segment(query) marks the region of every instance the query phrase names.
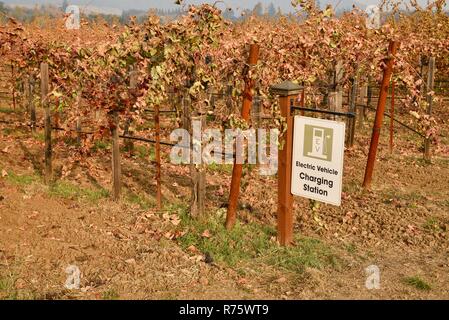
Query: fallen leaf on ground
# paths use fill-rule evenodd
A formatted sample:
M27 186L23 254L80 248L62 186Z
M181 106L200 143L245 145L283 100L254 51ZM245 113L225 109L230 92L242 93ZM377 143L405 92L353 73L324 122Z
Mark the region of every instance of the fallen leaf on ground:
M192 245L188 247L187 250L188 251L192 253L198 254L199 252L199 250L193 245Z
M211 235L209 230L206 230L202 233L202 237L206 238L210 238L211 236Z

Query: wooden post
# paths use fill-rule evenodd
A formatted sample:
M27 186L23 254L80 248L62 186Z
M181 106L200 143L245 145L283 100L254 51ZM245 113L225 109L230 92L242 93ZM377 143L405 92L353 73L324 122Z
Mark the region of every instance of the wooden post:
M53 121L54 127L58 128L59 127L60 119L60 113L59 108L56 108L55 112L53 114ZM57 140L59 138L59 134L57 130L54 133L54 138Z
M81 130L82 132L81 118L79 115L76 120L76 129L77 135L76 142L78 146L81 145Z
M52 129L50 105L48 100L49 86L49 72L47 63L41 63L40 67L41 69L41 101L42 107L45 111L45 172L44 179L46 184L50 183L52 179L52 148L51 133Z
M15 79L14 70L14 66L15 65L11 64L11 69L12 85L12 93L13 107L14 111L16 109L15 88Z
M233 88L231 84L227 84L227 86L225 90L224 91L225 97L226 107L229 113L233 112L233 105L232 94Z
M288 81L278 84L270 88L273 94L279 95L279 101L281 114L285 119L287 128L282 137L280 137L283 148L279 153L278 168L278 195L277 218L278 224L277 228L278 232L278 239L281 245L286 246L291 244L293 240L293 196L291 192L292 170L293 138L293 117L291 113L291 106L294 105L295 98L301 93L301 86Z
M379 140L385 109L388 94L388 90L393 71L394 59L394 55L396 54L399 44L398 42L392 41L389 46L388 55L385 61L385 67L384 71L383 78L380 90L378 104L375 119L372 136L368 158L363 185L366 189L370 187L372 180L377 151Z
M350 102L349 111L353 113L357 112L356 104L357 100L358 84L358 79L356 75L352 80L352 85L351 89ZM353 147L354 143L355 135L355 124L356 118L352 117L348 119L349 121L349 130L348 143L349 147Z
M428 70L427 87L427 112L430 118L431 114L432 116L433 100L433 95L435 75L435 57L430 57L429 60ZM429 136L428 138L426 133L424 156L426 161L430 161L431 159L431 140Z
M28 101L29 89L29 83L30 79L28 75L27 75L22 83L23 95L23 99L21 104L25 113L29 113L29 105Z
M111 133L112 137L112 164L113 186L113 197L114 201L118 201L120 199L121 185L121 168L120 159L119 136L119 119L118 112L114 111L112 115Z
M255 97L253 101L252 108L252 117L251 115L252 120L252 124L253 128L257 130L260 126L261 120L261 112L262 114L261 107L261 101L260 97Z
M30 122L32 134L36 132L36 111L34 101L34 80L29 74L27 84L27 91L28 107L30 114Z
M367 99L367 97L368 85L365 85L360 88L359 92L359 96L357 100L358 101L357 112L357 116L358 128L361 129L363 128L365 117L365 107L366 103L365 99Z
M303 87L301 92L300 101L300 105L303 109L305 106L305 89L304 84L303 82ZM305 115L305 111L303 110L301 110L300 113L301 116L304 116Z
M329 109L333 111L342 112L343 102L343 92L341 84L341 80L343 75L343 70L341 61L338 61L335 66L334 70L332 74L331 83L331 91L328 96L328 101ZM335 119L335 116L332 117Z
M236 215L238 200L240 189L240 184L243 168L243 164L238 164L235 160L234 164L232 176L230 193L226 221L226 227L229 231L235 224L236 220ZM254 86L254 80L250 79L246 73L245 75L245 88L243 94L243 104L241 114L243 119L248 122L250 115L252 99L252 90ZM256 65L259 58L259 45L255 44L250 45L250 50L248 62L248 67Z
M195 217L203 216L205 211L206 189L206 172L205 168L203 164L198 164L192 163L190 166L190 170L192 185L192 192L190 208L191 215ZM191 116L192 123L201 123L201 128L205 127L205 113L200 113L196 116ZM197 141L197 137L193 133L192 138L193 151L194 150L199 147L201 148L200 155L204 147L201 141Z
M190 120L191 115L190 98L188 92L184 92L181 97L182 101L182 127L189 132L191 132L191 118Z
M77 145L81 145L81 132L82 128L81 119L81 111L82 95L82 91L80 87L77 91L76 103L77 113L78 115L76 121L77 142Z
M195 217L202 216L205 210L206 190L206 172L201 164L195 164L193 160L195 160L193 154L201 141L197 141L197 138L194 133L192 123L198 121L201 123L201 128L204 128L205 124L205 117L202 112L198 112L198 115L192 116L191 100L188 92L185 92L182 100L183 104L182 109L183 107L182 125L185 130L189 132L191 138L190 145L193 149L190 159L190 165L189 165L191 181L191 191L190 212L191 216Z
M138 75L139 74L135 71L131 71L130 74L130 88L131 94L133 94L137 87ZM129 139L125 139L125 146L127 151L132 155L134 151L134 145L133 140ZM124 131L124 135L127 136L133 136L134 132L130 130L131 124L131 120L127 120L125 124Z
M393 79L391 87L391 97L390 116L390 132L389 149L390 153L393 153L394 143L394 125L395 105L395 82Z
M365 121L367 118L368 110L371 106L373 90L373 88L371 85L371 79L368 79L367 92L367 100L366 104L367 108L364 108L364 112L363 110L364 116Z
M161 147L160 140L160 111L159 106L157 103L155 106L154 120L155 122L155 138L156 142L155 147L155 151L156 173L156 178L157 186L156 197L158 211L162 209L162 202L161 179L161 150L160 145Z

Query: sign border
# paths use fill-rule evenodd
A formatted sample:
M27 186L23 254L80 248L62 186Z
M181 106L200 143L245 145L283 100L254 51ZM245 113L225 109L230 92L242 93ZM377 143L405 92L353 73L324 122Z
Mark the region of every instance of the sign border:
M292 158L292 171L291 178L292 182L290 191L292 195L328 204L340 207L341 205L343 186L344 165L345 143L346 123L341 121L329 120L325 119L308 117L299 115L295 115L293 121L293 135ZM343 152L341 152L341 159L339 159L341 162L341 172L339 180L339 195L340 193L339 201L336 202L332 201L323 201L323 199L317 199L316 197L310 196L305 197L304 195L300 195L293 192L294 171L293 168L295 165L294 157L295 153L295 141L294 141L296 129L295 127L296 123L296 119L309 119L320 122L327 125L330 121L334 125L342 126L344 135L342 141L342 148Z

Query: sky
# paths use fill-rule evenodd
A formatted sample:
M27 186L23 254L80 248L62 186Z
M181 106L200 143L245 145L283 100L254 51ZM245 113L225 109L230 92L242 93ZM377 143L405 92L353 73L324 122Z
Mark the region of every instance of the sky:
M98 7L109 7L121 9L140 9L145 10L149 8L161 8L166 9L173 8L177 8L174 0L129 0L125 1L121 0L68 0L69 4L86 5L90 5ZM268 5L271 1L276 7L280 7L284 12L291 10L291 0L223 0L222 2L225 2L227 7L238 8L253 8L258 2L262 2L264 5ZM58 4L62 3L62 0L0 0L1 1L7 4L40 4L47 3ZM202 0L184 0L186 4L214 3L215 0L206 1ZM357 2L364 4L368 4L377 3L377 0L354 0ZM339 2L339 0L320 0L321 4ZM349 0L342 0L340 6L344 6L346 4L351 5L349 4L355 1ZM221 2L218 7L226 7Z
M177 8L178 6L174 4L174 0L99 0L68 0L69 4L74 4L84 6L91 6L109 8L114 8L122 10L135 9L146 10L150 8L155 8L168 9ZM271 1L276 7L280 7L283 12L287 12L292 11L291 0L223 0L226 4L221 3L217 5L219 8L231 7L235 9L253 8L258 2L262 2L264 5L268 5ZM338 9L351 8L353 3L357 3L362 6L379 3L379 0L320 0L321 5L323 6L328 3L335 5L340 2ZM7 4L26 4L28 5L50 3L56 5L60 5L63 0L0 0L1 1ZM207 1L203 0L185 0L183 1L188 4L213 3L217 1L211 0ZM425 0L419 0L419 2L424 3L427 1Z

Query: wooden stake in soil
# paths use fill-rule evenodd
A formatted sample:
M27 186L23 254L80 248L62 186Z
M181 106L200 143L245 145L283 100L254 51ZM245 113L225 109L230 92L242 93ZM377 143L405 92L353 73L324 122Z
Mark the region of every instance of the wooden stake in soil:
M36 133L36 112L33 93L34 93L34 79L30 76L28 76L27 89L28 108L30 113L30 121L32 133Z
M206 167L202 164L195 164L195 160L190 166L190 170L192 185L192 192L190 209L191 215L195 217L204 215L205 210L206 192ZM191 119L192 123L201 124L199 130L198 134L194 132L192 136L192 142L194 153L198 150L198 154L201 158L202 151L204 146L200 136L196 136L201 134L202 128L204 128L206 124L205 117L205 113L200 113L196 116L192 116Z
M48 63L41 63L41 100L42 106L45 111L45 166L45 172L44 179L46 184L50 183L52 179L52 149L51 132L52 130L50 105L48 100L49 86L49 78Z
M80 87L77 91L76 103L77 111L78 115L76 121L77 143L78 146L81 145L81 134L82 128L81 112L82 95L82 91Z
M429 60L428 70L427 87L427 106L428 104L427 111L428 115L430 116L432 115L433 101L434 79L435 81L435 57L430 57ZM425 145L424 156L426 161L430 161L431 159L431 139L426 134Z
M352 81L351 93L350 98L350 102L349 111L353 113L357 112L356 104L357 100L358 84L358 79L356 75ZM348 143L349 147L353 147L354 145L355 133L355 123L356 119L355 117L351 117L350 119L349 117L349 134Z
M388 94L388 90L393 71L394 57L397 51L399 44L398 42L392 41L389 46L388 55L389 55L385 62L385 67L381 86L379 96L378 105L376 113L372 136L368 158L363 185L364 188L369 188L371 184L374 168L376 157L380 134L382 124L384 115L387 98Z
M260 97L255 97L253 101L252 108L252 117L251 115L252 120L252 124L253 128L257 130L260 126L261 122L261 117L262 113L261 108L261 101Z
M305 106L305 91L304 82L303 84L303 88L301 92L300 103L300 107L304 108ZM304 116L305 115L305 111L303 110L301 110L300 113L301 116Z
M16 108L16 102L15 85L15 81L14 66L15 65L11 64L11 68L12 84L12 93L13 107L14 111Z
M229 231L235 224L236 220L236 216L237 206L240 189L240 184L243 168L243 164L238 164L235 160L234 164L232 176L230 193L227 213L226 222L226 227ZM245 76L245 87L243 97L242 117L245 121L249 120L251 108L252 98L252 90L254 86L254 80L250 79L246 73ZM259 45L255 44L250 45L250 50L248 62L248 67L256 65L259 58Z
M157 206L158 210L162 210L162 202L161 179L161 164L160 131L160 114L159 105L155 105L155 112L154 116L155 124L155 138L156 142L155 147L156 174L157 190L156 194Z
M138 75L139 74L135 71L131 71L130 74L130 91L133 95L137 87ZM125 139L125 146L127 151L132 155L134 151L134 145L133 140L129 139ZM131 120L127 120L125 124L124 131L124 135L127 136L133 136L134 132L130 129L131 125Z
M199 164L194 164L200 159L193 159L194 157L191 153L190 162L191 192L190 212L191 216L195 217L204 215L206 195L205 197L206 187L206 172L204 167ZM191 148L193 145L193 153L198 152L200 154L202 150L198 150L198 147L202 149L201 140L197 135L201 133L201 129L205 127L205 115L199 111L199 115L192 116L191 100L188 92L184 92L183 102L182 125L185 130L189 132L191 139ZM194 134L192 123L196 123L200 122L202 128L197 128L200 132Z
M121 169L120 158L119 135L119 119L118 112L114 111L112 115L112 121L113 121L111 129L112 141L112 163L113 185L113 197L114 201L118 201L120 199L121 185Z
M271 87L271 91L275 94L279 95L279 100L281 116L285 118L287 128L280 141L284 148L279 152L278 169L278 197L277 216L278 224L277 228L278 232L278 239L281 245L286 246L291 244L293 240L293 196L291 192L292 172L293 138L293 117L291 113L291 108L294 104L295 99L301 92L302 88L298 85L288 81Z
M357 98L358 103L357 110L357 116L358 128L361 129L363 128L365 117L365 109L364 107L366 104L367 95L368 87L369 86L365 85L360 88L359 95L358 100Z
M395 105L395 82L393 79L391 87L391 98L390 117L390 132L389 149L390 153L393 153L394 143L394 125Z
M364 120L368 119L367 118L368 112L368 110L371 106L372 99L373 93L373 88L371 84L372 80L370 79L368 79L367 92L367 99L366 106L368 107L363 109L364 116Z
M55 127L59 127L60 121L60 113L58 109L57 108L53 114L53 123ZM59 136L59 135L58 131L55 131L54 134L55 139L57 140Z

